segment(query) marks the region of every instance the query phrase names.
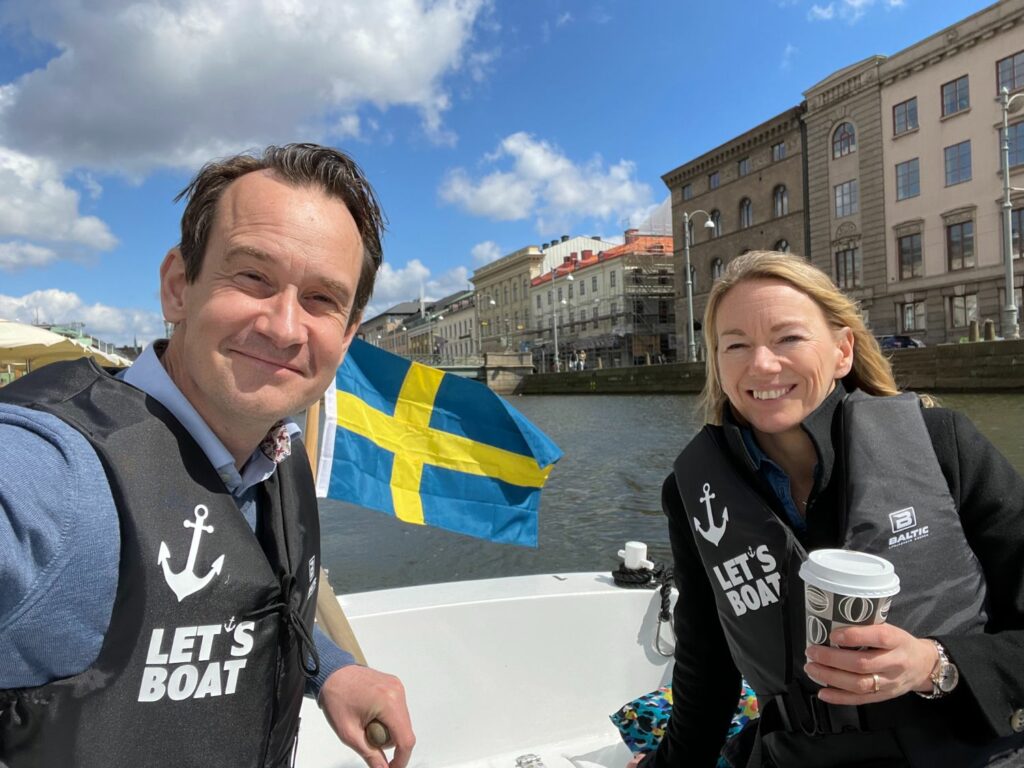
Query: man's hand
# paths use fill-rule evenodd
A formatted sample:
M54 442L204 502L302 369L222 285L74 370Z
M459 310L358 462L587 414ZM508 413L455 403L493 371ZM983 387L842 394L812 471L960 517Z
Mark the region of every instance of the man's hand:
M825 687L817 694L821 700L832 704L855 705L875 703L895 698L911 691L931 692L930 674L937 661L937 652L932 641L917 638L893 625L883 624L843 628L833 631L831 641L840 647L809 645L806 652L808 661L804 668L810 678Z
M404 688L398 678L363 666L349 665L337 670L327 680L320 692L319 704L341 741L362 756L370 768L405 768L409 761L415 742L405 698ZM370 745L366 740L365 727L376 719L388 728L390 738L387 747L394 747L394 754L390 764L383 750Z

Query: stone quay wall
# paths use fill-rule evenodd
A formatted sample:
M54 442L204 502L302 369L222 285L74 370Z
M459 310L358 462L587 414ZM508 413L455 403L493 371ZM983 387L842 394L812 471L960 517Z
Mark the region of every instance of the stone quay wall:
M903 389L935 393L944 392L1024 392L1024 339L1003 341L988 341L894 350L888 351L898 385ZM525 375L516 391L520 394L698 394L704 386L704 363L674 363L668 364Z

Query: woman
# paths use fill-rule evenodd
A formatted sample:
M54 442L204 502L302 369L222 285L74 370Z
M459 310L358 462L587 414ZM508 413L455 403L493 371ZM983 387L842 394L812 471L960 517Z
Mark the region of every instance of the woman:
M914 394L899 395L890 368L854 305L821 271L795 255L755 251L733 260L711 291L703 325L708 354L704 401L707 425L682 452L663 488L680 598L676 607L675 702L668 730L658 750L639 763L645 768L715 766L744 675L757 693L761 715L757 731L730 745L754 766L937 766L1024 765L1024 480L964 416L939 408L925 408ZM893 562L902 584L885 625L834 627L830 645L805 645L803 583L796 574L808 550L839 547L875 553Z

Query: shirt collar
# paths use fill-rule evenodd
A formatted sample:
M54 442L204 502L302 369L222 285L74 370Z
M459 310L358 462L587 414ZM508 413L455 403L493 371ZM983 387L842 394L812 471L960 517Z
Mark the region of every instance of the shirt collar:
M301 434L301 428L290 418L275 424L259 447L255 450L239 472L231 454L171 379L158 358L166 348L167 340L160 340L148 346L134 363L120 375L125 382L141 390L164 406L182 425L199 446L232 494L239 494L273 474L278 463L288 455L292 439ZM277 461L270 458L262 449L270 440L272 444Z

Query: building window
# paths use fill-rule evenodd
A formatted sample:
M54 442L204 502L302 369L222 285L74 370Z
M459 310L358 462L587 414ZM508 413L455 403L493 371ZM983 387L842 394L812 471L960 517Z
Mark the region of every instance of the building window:
M617 308L617 302L611 300L610 305L610 313L612 320L616 319L618 313Z
M969 140L944 149L945 167L945 175L946 187L971 180L971 147Z
M561 303L563 299L563 289L562 287L558 287L557 292L557 300L560 304Z
M1024 49L1011 56L997 62L997 90L999 93L1004 86L1011 92L1024 87Z
M966 221L961 223L953 224L946 227L947 260L949 272L975 267L973 221Z
M598 317L599 311L597 306L594 306L592 310L592 320L594 324L595 329L597 329Z
M860 252L858 248L849 248L836 252L835 257L835 264L836 284L843 289L859 288L862 284L862 269Z
M598 276L594 275L596 276L592 276L592 291L595 293L599 292L598 291Z
M509 302L509 292L508 285L503 286L503 305L507 305Z
M536 303L537 309L541 309L542 307L542 302L541 295L538 293L536 296Z
M711 210L710 219L714 226L711 235L714 239L721 236L721 224L720 219L721 215L718 209Z
M586 291L586 283L585 278L580 280L579 289L579 294L581 297L585 295Z
M746 157L739 160L738 163L738 175L741 177L745 176L749 174L751 169L750 158Z
M893 108L893 127L894 135L900 135L918 128L917 103L916 96L905 101L895 105Z
M949 297L949 304L951 328L964 328L968 327L971 321L977 321L977 298L976 294L967 294L962 296L953 296Z
M788 202L788 191L784 185L778 185L773 192L773 213L776 218L784 216L789 213Z
M721 277L724 271L724 265L721 258L714 258L711 263L711 268L712 282L713 282Z
M833 135L832 148L833 146L833 158L838 158L851 153L856 150L855 130L851 122L844 122L838 126Z
M548 306L552 306L553 302L553 292L550 288L547 292L547 302Z
M740 203L739 210L739 225L742 230L753 225L752 201L748 198L743 198Z
M512 289L512 296L513 302L518 302L518 284L513 282Z
M569 283L567 287L567 295L570 300L573 298L573 289L574 283Z
M1024 163L1024 122L1019 122L1009 126L1008 130L1009 160L1009 164L1011 168ZM1002 130L1000 127L1000 144L999 148L1000 156L999 168L1002 169L1002 143L1003 139Z
M904 332L925 330L925 301L915 301L906 303L901 305L901 330Z
M905 162L896 165L896 196L897 200L901 200L918 196L920 192L919 158L914 158Z
M898 250L901 279L908 279L923 276L923 264L920 232L898 238Z
M943 117L958 113L969 108L969 89L968 76L965 75L953 81L941 85L942 113Z
M685 201L690 200L693 196L692 188L692 184L687 183L682 188L682 199Z
M1021 233L1024 229L1024 208L1019 208L1011 211L1011 252L1015 259L1020 258L1022 253Z
M616 271L612 269L609 273L609 288L616 288Z
M720 175L718 171L711 173L708 177L708 183L709 189L713 190L718 188L720 184Z
M836 218L840 218L854 214L858 212L858 189L857 180L855 179L834 186L835 200L835 211Z
M785 253L789 253L791 248L789 242L785 239L781 239L774 245L774 250Z
M778 162L786 157L786 146L784 142L781 142L771 145L772 160Z

